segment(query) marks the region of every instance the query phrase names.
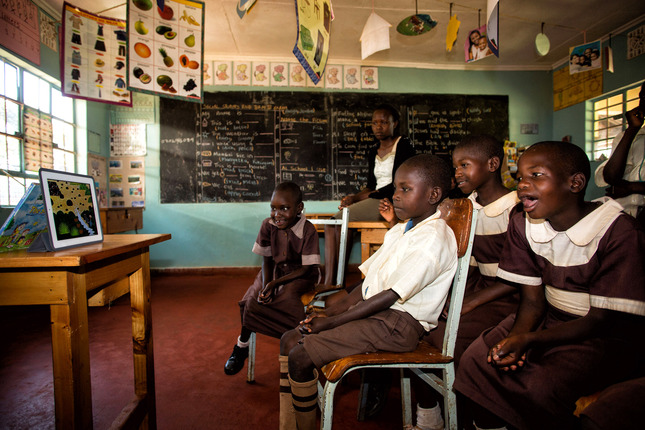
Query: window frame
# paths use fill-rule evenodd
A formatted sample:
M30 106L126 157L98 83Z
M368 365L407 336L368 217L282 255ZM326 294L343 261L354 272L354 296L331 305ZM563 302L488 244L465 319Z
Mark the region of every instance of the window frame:
M27 169L25 158L25 109L50 117L53 128L55 122L65 128L65 139L72 139L72 143L64 146L52 142L52 155L55 166L65 166L61 169L73 173L78 173L79 151L77 116L77 107L73 100L69 105L72 110L71 116L68 109L57 109L55 105L56 95L62 97L60 82L48 76L36 68L25 63L3 50L0 50L0 77L3 81L0 87L0 102L3 108L9 103L18 106L17 131L7 129L8 116L5 108L0 121L6 121L0 129L0 151L5 151L4 155L7 161L0 165L0 207L16 205L30 184L39 181L38 173ZM25 103L25 73L28 73L27 79L37 78L39 95L42 90L47 89L48 95L38 100L37 107L32 106ZM16 98L11 94L6 96L7 90L5 71L5 64L16 70ZM9 150L9 144L8 139L17 139L19 147L19 160L12 158L17 165L8 162L10 152L15 158L15 153ZM40 109L48 109L43 100L47 102L49 112ZM64 158L66 162L61 164L59 160ZM57 116L57 112L62 112L62 117ZM13 86L13 76L11 84Z

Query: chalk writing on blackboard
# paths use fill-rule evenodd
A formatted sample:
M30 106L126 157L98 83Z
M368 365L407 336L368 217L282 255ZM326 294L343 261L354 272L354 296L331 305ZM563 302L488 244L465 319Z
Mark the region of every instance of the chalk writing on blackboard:
M466 135L473 133L489 133L501 140L508 138L508 96L332 93L251 92L231 92L227 93L205 93L205 103L201 105L161 98L161 203L197 202L234 202L269 201L276 183L289 179L301 185L306 200L336 200L347 194L359 191L367 182L367 155L369 150L375 143L370 126L373 107L387 101L401 110L401 134L409 136L418 152L432 153L449 159L452 148Z

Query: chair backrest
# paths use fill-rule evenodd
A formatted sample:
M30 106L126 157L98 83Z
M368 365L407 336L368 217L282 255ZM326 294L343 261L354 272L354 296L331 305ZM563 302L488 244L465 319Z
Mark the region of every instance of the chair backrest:
M308 220L313 224L324 225L339 225L341 229L340 232L340 241L338 245L339 252L336 285L343 285L344 280L345 262L347 249L346 242L347 244L348 233L349 207L343 207L341 219L312 219Z
M445 220L454 232L457 241L458 251L458 267L452 285L446 326L442 351L444 355L453 356L456 338L462 306L471 255L477 217L477 211L473 210L472 202L467 198L447 199L442 202L438 209L441 213L441 218Z

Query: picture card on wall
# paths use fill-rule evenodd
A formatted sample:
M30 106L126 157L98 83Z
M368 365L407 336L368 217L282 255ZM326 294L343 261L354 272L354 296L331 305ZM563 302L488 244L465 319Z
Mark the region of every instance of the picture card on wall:
M285 62L271 62L271 78L270 80L271 86L285 87L289 85L288 75L289 71L288 69L289 65Z
M251 65L251 61L234 61L233 83L234 85L249 86L251 83L250 73Z
M307 74L306 74L304 69L301 64L297 63L289 63L289 85L292 87L306 87L306 78Z
M252 79L252 84L255 86L269 86L270 82L270 75L269 62L260 61L258 62L253 62L252 65L253 72Z
M360 66L356 65L344 65L344 89L361 89L360 72Z
M215 61L213 70L214 76L214 83L217 87L217 85L229 85L229 86L233 84L232 78L231 67L231 61L225 61L223 62L219 61Z
M325 71L325 88L339 89L343 88L343 65L333 65L329 64Z
M378 89L378 67L361 67L361 84L363 89Z

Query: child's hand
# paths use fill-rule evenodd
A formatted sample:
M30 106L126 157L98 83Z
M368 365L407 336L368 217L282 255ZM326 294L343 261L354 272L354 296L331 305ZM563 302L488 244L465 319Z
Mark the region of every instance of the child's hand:
M313 334L322 331L326 330L329 326L328 322L329 318L324 318L319 316L319 315L315 313L310 315L304 320L299 323L298 330L303 334Z
M644 118L644 112L639 108L641 107L636 107L626 113L626 119L629 127L635 127L639 129L643 126Z
M379 201L379 212L384 219L392 226L399 220L396 215L392 203L386 198Z
M341 210L345 207L347 207L351 206L354 202L354 197L353 193L342 198L339 206L339 210Z
M524 366L526 359L526 350L527 346L522 336L513 336L502 340L492 347L489 352L487 362L499 368L504 371L515 371Z
M275 287L275 282L271 281L261 290L258 296L258 302L265 304L269 303L271 300L273 295L273 291Z

